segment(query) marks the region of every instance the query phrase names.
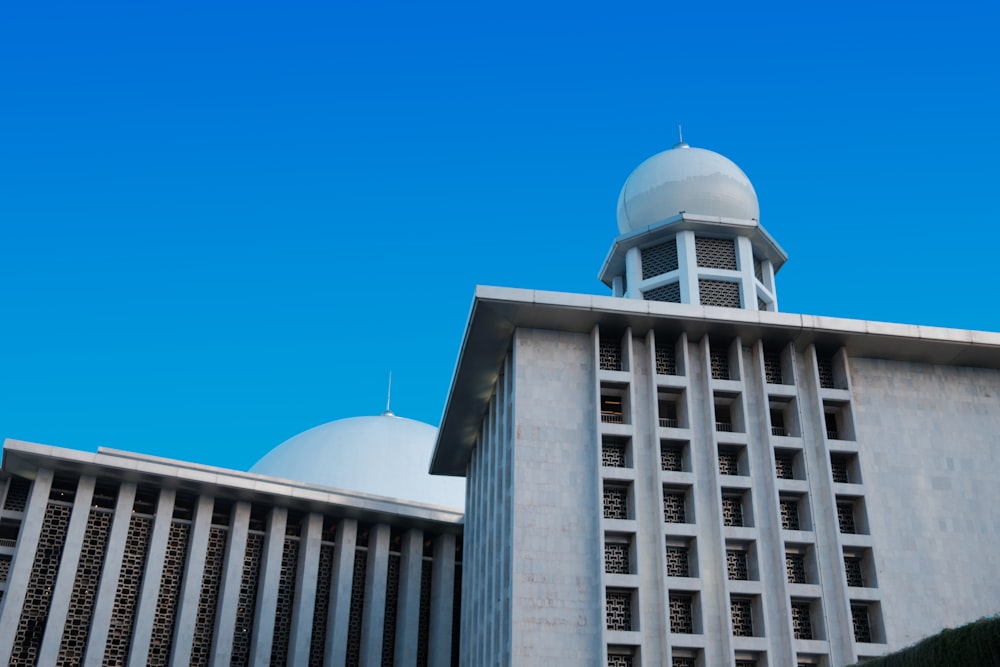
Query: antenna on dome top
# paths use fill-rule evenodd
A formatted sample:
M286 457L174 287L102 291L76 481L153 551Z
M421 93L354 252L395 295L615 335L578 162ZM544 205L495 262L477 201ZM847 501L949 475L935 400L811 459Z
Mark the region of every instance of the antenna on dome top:
M382 416L395 416L390 408L391 398L391 394L392 372L390 371L389 373L387 395L387 399L385 411L382 414Z
M672 148L685 148L690 146L683 140L682 125L678 123L678 131L679 141Z

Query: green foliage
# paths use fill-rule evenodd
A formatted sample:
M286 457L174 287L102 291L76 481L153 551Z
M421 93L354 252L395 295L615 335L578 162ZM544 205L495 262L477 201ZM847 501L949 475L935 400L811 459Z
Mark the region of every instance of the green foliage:
M1000 615L981 619L961 627L945 630L903 650L863 663L865 667L1000 667Z

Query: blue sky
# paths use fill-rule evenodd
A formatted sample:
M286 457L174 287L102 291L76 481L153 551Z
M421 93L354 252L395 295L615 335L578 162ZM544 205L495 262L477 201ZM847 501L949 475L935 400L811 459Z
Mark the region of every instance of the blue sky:
M724 153L743 168L759 192L762 223L791 256L777 281L783 311L1000 331L1000 301L996 293L1000 132L998 19L986 4L746 3L502 4L181 2L164 3L8 3L0 24L0 435L83 450L106 446L244 469L276 444L320 422L381 411L390 369L396 414L438 424L476 283L605 294L595 276L614 237L617 190L635 165L675 142L678 122L690 144Z

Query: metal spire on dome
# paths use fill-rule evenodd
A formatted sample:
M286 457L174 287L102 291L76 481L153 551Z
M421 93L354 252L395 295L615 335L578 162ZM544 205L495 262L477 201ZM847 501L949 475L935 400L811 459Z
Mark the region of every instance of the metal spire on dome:
M389 372L386 407L381 416L395 416L390 408L391 398L391 390L392 372Z
M677 148L690 148L689 144L684 141L682 131L682 125L678 123L678 130L679 140L672 148L676 149Z

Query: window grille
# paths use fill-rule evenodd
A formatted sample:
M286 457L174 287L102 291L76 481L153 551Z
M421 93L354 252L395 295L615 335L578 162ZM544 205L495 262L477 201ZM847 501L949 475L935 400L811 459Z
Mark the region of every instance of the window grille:
M761 260L754 258L754 273L755 277L758 281L763 282L763 264Z
M8 578L11 562L11 556L0 556L0 583L6 582Z
M720 239L700 237L695 237L695 245L698 267L737 270L735 243L733 239Z
M672 238L668 241L651 247L641 249L640 253L643 280L677 270L679 267L676 240Z
M11 665L34 665L37 661L43 633L51 602L51 595L63 549L71 511L71 506L49 502L45 510L42 528L30 574L25 584L26 588L21 614L14 636Z
M844 555L844 561L847 585L853 587L865 587L862 566L862 562L860 557Z
M320 547L319 563L312 629L309 660L309 667L323 667L323 662L326 645L326 627L329 610L330 589L333 563L334 544L322 543ZM418 665L426 666L426 652L425 613L429 619L429 596L425 591L425 578L429 583L430 575L430 562L425 560L423 564L421 590L421 606L420 627L423 634L420 645L424 650L422 654L418 652Z
M203 576L202 580L191 656L189 664L193 666L204 667L210 663L216 607L221 579L227 532L225 528L214 526L210 528Z
M284 541L277 593L277 604L274 625L270 666L279 667L286 665L293 612L293 607L300 541L294 537L286 537ZM390 610L394 612L395 608L390 605L391 600L386 601L386 614L388 618ZM390 568L392 564L392 556L390 556ZM387 628L390 620L386 618Z
M867 606L863 605L851 605L853 627L855 640L860 643L868 643L872 642L872 634L870 620Z
M775 453L775 469L776 477L780 479L794 479L794 454L780 453Z
M757 667L757 660L737 660L734 667Z
M719 470L720 474L729 475L740 475L739 466L739 455L737 452L729 451L720 451L718 456L719 458Z
M645 300L675 303L681 303L681 297L679 283L675 282L644 291L643 296Z
M781 354L774 352L764 352L764 364L766 383L777 385L783 384L783 377L781 359Z
M733 580L749 580L748 559L747 552L741 549L731 549L726 551L728 579Z
M25 508L29 495L32 483L28 480L17 476L13 476L9 479L6 496L4 503L3 509L18 512L23 512Z
M387 568L387 584L382 641L382 656L381 663L382 667L393 667L394 663L396 628L398 610L400 579L400 570L401 558L398 554L390 553Z
M605 572L611 574L631 574L629 544L624 542L605 541Z
M661 469L664 471L682 471L683 459L683 447L679 445L661 444Z
M735 597L731 599L731 611L733 630L734 636L753 636L752 600L748 598L741 598Z
M617 653L613 654L609 653L608 658L608 667L633 667L633 660L631 655Z
M853 534L857 533L857 528L855 520L853 503L845 502L839 502L837 505L838 520L840 532L846 534Z
M671 667L695 667L696 664L694 658L680 657L672 657Z
M170 527L167 547L163 557L163 570L154 618L152 634L146 662L148 667L169 665L177 606L188 547L188 541L191 528L190 523L173 520Z
M741 304L739 283L734 282L704 279L699 279L699 286L700 304L707 306L714 306L734 308L740 308Z
M676 356L672 346L663 345L657 344L655 352L656 373L663 375L678 375L677 371Z
M726 380L730 379L730 370L728 352L727 350L712 347L710 350L710 360L711 374L713 379L719 379Z
M817 358L819 379L821 388L835 388L833 366L832 358L824 356Z
M686 523L685 500L685 494L681 492L665 491L663 500L665 520L668 523Z
M670 594L669 599L670 632L680 634L693 634L693 602L691 596Z
M626 454L626 443L623 441L606 438L602 440L602 465L606 467L617 467L622 468L627 467Z
M790 583L807 583L805 564L805 555L801 553L786 552L785 556L786 564L787 581Z
M356 548L355 552L350 605L350 613L348 622L347 655L346 665L359 666L361 645L361 626L364 608L364 594L367 565L367 548Z
M673 577L690 577L689 571L688 548L683 546L668 545L666 546L667 575Z
M737 496L724 496L722 499L722 504L723 522L725 526L744 526L744 521L743 507L741 498Z
M627 487L605 484L603 492L604 519L628 519Z
M607 630L615 630L632 631L632 612L631 593L627 591L614 591L608 590L606 594L607 626Z
M810 608L810 603L806 602L793 602L791 606L793 631L795 639L804 640L809 640L813 639L813 635Z
M599 364L601 370L619 371L623 370L621 341L603 338L601 338L599 345Z
M788 530L800 530L800 526L798 508L798 503L797 499L789 499L785 498L780 500L779 504L782 528Z
M840 483L848 483L850 482L848 470L849 470L849 462L847 458L842 456L831 455L831 465L833 481Z
M264 533L251 532L248 536L243 566L240 592L238 598L235 633L233 645L232 664L239 665L249 664L249 654L252 643L253 626L256 608L256 601L264 543Z
M132 514L130 521L123 559L104 654L103 664L107 666L121 664L125 661L131 640L138 597L144 576L146 558L152 527L152 518L138 514ZM137 512L149 508L137 494L133 512Z

